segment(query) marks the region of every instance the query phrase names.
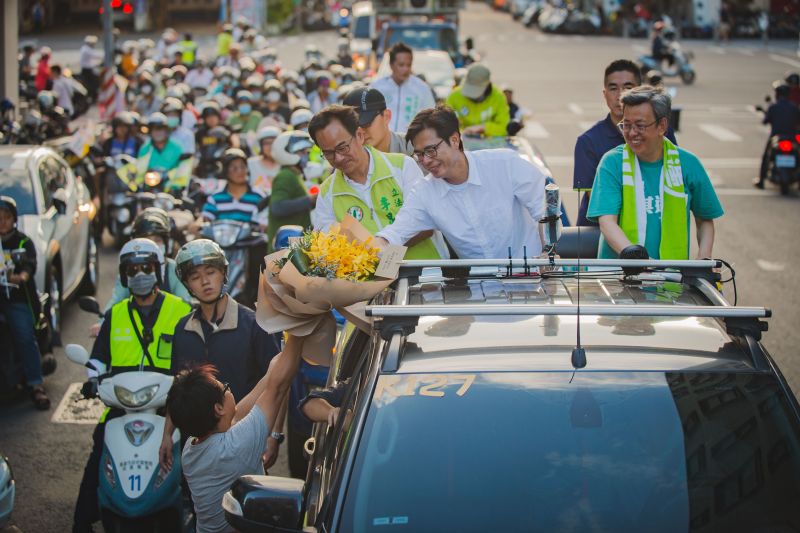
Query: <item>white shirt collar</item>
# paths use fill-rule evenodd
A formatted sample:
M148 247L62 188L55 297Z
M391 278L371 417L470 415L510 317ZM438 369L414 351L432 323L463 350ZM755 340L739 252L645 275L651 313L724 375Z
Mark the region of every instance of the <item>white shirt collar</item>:
M449 184L444 178L438 178L431 176L431 179L436 180L438 189L441 197L445 196L452 190L466 184L466 185L481 186L482 182L480 175L478 171L476 162L470 153L464 152L467 159L468 167L468 179L464 184L456 185Z
M362 188L369 185L371 177L374 171L374 162L370 151L366 147L362 148L365 150L368 156L369 162L366 182L363 184L356 182L340 171L346 182L353 186Z

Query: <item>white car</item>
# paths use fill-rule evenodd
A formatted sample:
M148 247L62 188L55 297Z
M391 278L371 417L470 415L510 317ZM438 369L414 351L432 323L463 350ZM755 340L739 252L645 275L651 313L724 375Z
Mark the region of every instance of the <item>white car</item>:
M15 499L15 482L10 465L4 456L0 454L0 528L4 528L10 521Z
M12 145L0 147L0 195L10 196L16 201L19 217L18 228L33 240L37 254L37 269L35 277L37 289L50 295L46 310L56 343L61 330L61 309L64 301L76 294L94 294L96 290L98 266L98 247L90 226L96 211L83 180L77 179L67 162L53 150L45 147Z
M414 50L412 67L414 74L423 78L434 91L436 101L444 101L452 90L455 84L455 66L450 56L447 52L439 50ZM376 79L392 74L389 64L389 54L384 54L376 75Z

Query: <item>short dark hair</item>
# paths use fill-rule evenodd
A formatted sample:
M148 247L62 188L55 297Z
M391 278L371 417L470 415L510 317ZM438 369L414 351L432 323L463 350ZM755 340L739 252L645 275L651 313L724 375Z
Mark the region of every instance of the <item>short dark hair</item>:
M217 368L209 363L181 371L175 378L167 397L166 407L172 421L184 436L204 437L213 431L219 421L215 411L215 405L224 402L224 396L216 380Z
M54 64L50 65L50 70L55 73L60 74L62 73L62 68L60 64Z
M398 42L391 47L389 51L389 59L390 65L394 63L398 54L404 53L408 53L413 57L413 52L411 48L402 42Z
M413 140L422 130L430 128L436 131L437 135L446 142L450 144L449 138L455 133L460 133L458 118L453 109L445 105L440 104L434 108L423 109L416 115L408 127L405 138L407 143L413 144ZM459 137L459 150L463 151L463 143Z
M336 120L340 122L351 135L355 136L358 128L358 115L354 107L334 104L324 108L314 115L309 123L308 131L315 143L317 143L316 134L330 124L332 120Z
M611 62L606 68L604 74L604 85L609 75L618 72L629 72L633 74L639 86L642 82L642 74L640 68L633 61L626 59L619 59Z

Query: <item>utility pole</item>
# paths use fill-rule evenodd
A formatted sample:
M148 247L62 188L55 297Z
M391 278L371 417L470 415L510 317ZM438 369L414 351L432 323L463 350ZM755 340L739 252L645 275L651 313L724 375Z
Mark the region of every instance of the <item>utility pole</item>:
M103 43L105 52L104 67L107 69L112 69L114 62L113 24L113 13L111 4L111 0L103 0Z

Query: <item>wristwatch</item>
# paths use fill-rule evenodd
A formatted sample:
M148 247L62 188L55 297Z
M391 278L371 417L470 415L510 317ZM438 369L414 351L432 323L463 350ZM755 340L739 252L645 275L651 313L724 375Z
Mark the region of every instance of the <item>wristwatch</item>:
M278 444L282 444L285 439L285 435L283 433L279 433L279 432L274 431L270 433L270 437L275 440Z

